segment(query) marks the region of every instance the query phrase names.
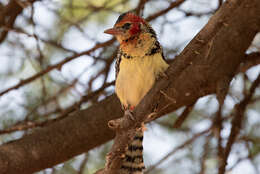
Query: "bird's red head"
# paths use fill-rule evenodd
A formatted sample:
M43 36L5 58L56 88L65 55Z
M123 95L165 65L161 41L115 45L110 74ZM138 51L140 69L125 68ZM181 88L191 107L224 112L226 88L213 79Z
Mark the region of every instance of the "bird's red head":
M128 12L120 15L115 24L113 28L105 30L104 32L108 34L110 34L116 36L119 41L132 36L135 35L139 34L142 30L143 26L147 25L146 21L142 18L138 16L133 13L129 12Z

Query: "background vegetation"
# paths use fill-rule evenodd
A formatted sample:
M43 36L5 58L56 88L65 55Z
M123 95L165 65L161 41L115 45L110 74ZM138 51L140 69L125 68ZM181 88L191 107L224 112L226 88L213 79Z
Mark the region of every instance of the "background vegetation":
M118 43L103 33L104 29L111 27L121 13L135 9L141 10L145 18L170 7L174 0L88 0L42 0L37 1L1 0L0 6L0 144L4 144L10 141L22 138L40 128L52 124L65 118L76 109L85 109L110 95L114 92L114 67L116 51ZM144 156L148 174L185 174L206 173L211 174L218 173L218 158L219 148L227 143L230 134L235 106L247 96L252 85L259 76L260 68L260 39L259 34L254 40L246 53L254 53L251 64L241 67L241 69L232 80L221 112L215 95L211 95L201 98L192 105L181 108L176 111L148 124L144 142ZM184 0L179 5L149 21L157 33L159 40L163 46L165 55L170 62L178 55L189 42L223 4L223 0ZM242 127L229 155L226 173L233 174L260 174L260 91L257 87L253 96L247 104ZM75 157L70 160L36 173L47 174L84 174L93 173L104 166L106 154L113 143L109 142L97 148ZM220 112L223 119L220 133L212 126ZM221 138L221 145L218 144Z

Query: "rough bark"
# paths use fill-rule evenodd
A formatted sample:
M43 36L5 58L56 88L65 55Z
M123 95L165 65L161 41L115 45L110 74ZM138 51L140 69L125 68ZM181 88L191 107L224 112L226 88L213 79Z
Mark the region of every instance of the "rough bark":
M106 167L103 173L108 174L116 174L120 167L122 162L121 157L124 153L127 145L133 136L135 131L142 123L173 111L184 105L191 105L200 97L213 93L218 93L218 97L229 83L238 68L239 64L243 61L244 54L260 27L260 1L240 0L229 0L222 6L216 14L212 17L208 23L189 44L175 60L165 74L169 77L161 79L149 92L134 110L135 122L126 117L120 120L115 120L113 124L116 129L116 133L115 142L109 155ZM154 111L153 118L148 115Z
M200 97L212 93L216 92L217 82L226 77L232 78L244 56L246 50L260 27L260 0L228 0L210 20L208 23L173 62L167 72L168 79L164 78L160 80L136 108L135 113L138 124L145 120L147 115L157 106L157 116L171 112L180 107L186 105L190 105ZM79 111L60 121L39 129L26 136L19 140L16 140L0 146L0 170L2 174L26 174L41 170L67 160L72 157L87 151L104 143L114 137L113 131L109 130L107 126L108 121L119 117L123 115L120 104L115 95L113 95L85 110ZM123 136L121 139L124 143L129 140ZM131 124L129 131L133 130L136 125ZM159 91L163 91L164 95Z
M35 172L62 162L104 143L113 138L114 134L107 126L108 121L122 115L120 104L115 95L113 95L85 110L82 110L74 113L62 120L54 123L46 127L37 129L35 131L19 140L16 140L0 146L0 174L26 174Z

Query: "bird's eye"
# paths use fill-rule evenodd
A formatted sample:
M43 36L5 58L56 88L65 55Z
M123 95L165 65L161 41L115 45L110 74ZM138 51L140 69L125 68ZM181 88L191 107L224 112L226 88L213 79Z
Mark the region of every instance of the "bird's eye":
M121 27L124 29L129 29L131 25L131 23L126 23Z

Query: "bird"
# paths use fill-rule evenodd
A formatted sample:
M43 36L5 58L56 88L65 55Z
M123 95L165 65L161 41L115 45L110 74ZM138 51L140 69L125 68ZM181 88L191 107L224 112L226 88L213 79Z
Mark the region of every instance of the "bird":
M153 86L156 80L161 77L169 66L164 57L162 47L158 41L156 33L146 20L132 12L127 12L120 15L112 28L105 30L104 33L112 35L116 38L119 43L119 49L116 58L115 69L116 73L115 92L119 99L126 113L131 113L147 93ZM132 141L129 145L122 163L120 174L142 174L144 169L145 169L143 161L143 147L142 143L143 139L143 130L137 130L136 134Z

